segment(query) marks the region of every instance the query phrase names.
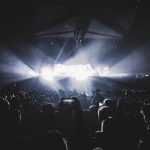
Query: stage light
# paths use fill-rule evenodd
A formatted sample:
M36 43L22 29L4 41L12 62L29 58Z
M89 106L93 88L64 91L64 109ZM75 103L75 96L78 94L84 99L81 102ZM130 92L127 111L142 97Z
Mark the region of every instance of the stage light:
M30 75L34 77L38 77L39 76L38 72L36 72L32 70L31 70L27 73Z
M89 76L85 74L77 74L73 76L75 77L74 78L78 81L83 81L88 80L88 78Z
M108 75L109 73L109 69L107 65L105 68L104 66L103 73L104 75Z
M96 76L96 75L103 76L108 76L109 74L109 70L108 66L105 66L102 70L101 68L97 69L98 68L93 67L89 64L83 64L71 65L55 64L50 64L45 66L40 69L39 76L40 76L44 79L49 81L53 81L55 77L55 79L59 79L63 77L69 77L72 79L70 80L80 81L84 81L89 79L89 77ZM33 76L38 76L35 72L35 75Z
M45 74L41 74L41 77L45 80L49 81L53 81L53 77Z
M72 67L72 74L74 78L78 81L84 81L88 79L88 77L92 75L92 71L90 69L90 65L88 64L86 65L76 65Z
M47 67L44 67L40 69L40 76L44 79L48 81L53 81L54 79L53 71Z

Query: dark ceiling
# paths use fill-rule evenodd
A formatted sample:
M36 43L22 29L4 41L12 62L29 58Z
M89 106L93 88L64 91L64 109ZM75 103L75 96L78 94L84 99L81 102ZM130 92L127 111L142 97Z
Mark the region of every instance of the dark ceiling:
M74 17L79 16L86 16L90 17L95 18L105 25L124 36L123 42L121 46L118 50L122 49L123 52L124 47L129 47L128 51L134 47L134 48L142 47L149 44L150 34L150 15L149 11L150 7L149 2L145 0L89 0L91 1L85 0L57 0L49 1L43 0L39 1L35 0L27 1L22 1L15 3L15 1L10 2L6 0L3 4L0 5L0 43L12 48L12 47L18 49L14 46L21 44L18 42L25 42L24 47L21 49L26 49L28 43L34 43L36 38L35 33L39 32L48 28L54 27L54 26ZM62 46L61 41L59 41L58 45ZM150 56L146 54L147 60ZM112 56L112 52L108 55ZM44 42L48 40L46 39Z
M149 8L150 8L148 2L143 0L92 0L88 1L84 0L64 0L42 1L44 0L39 1L33 0L29 2L25 1L17 2L10 2L6 0L4 4L2 4L0 10L1 20L0 26L1 38L5 38L17 36L31 35L34 33L55 25L75 16L90 16L99 19L99 21L125 35L130 33L139 35L143 37L147 37L150 32L149 27L150 23L149 18L150 17Z
M116 41L114 40L106 42L102 40L95 41L105 46L95 49L99 52L95 53L90 48L90 59L88 59L88 63L92 63L92 60L97 59L97 64L107 64L110 68L116 66L116 68L129 73L135 72L150 72L150 8L149 0L28 0L5 0L0 2L0 77L2 73L2 68L6 66L6 70L9 71L16 67L18 69L17 63L21 62L34 70L38 70L41 64L52 62L58 58L60 63L63 63L71 57L75 56L80 50L86 51L91 43L95 46L93 40L92 43L89 39L85 39L80 49L75 48L76 44L74 39L69 40L64 38L59 39L57 38L40 38L36 36L36 34L50 28L52 28L62 23L75 17L81 17L83 16L93 18L97 20L115 32L123 36L121 40ZM63 53L60 52L63 48Z

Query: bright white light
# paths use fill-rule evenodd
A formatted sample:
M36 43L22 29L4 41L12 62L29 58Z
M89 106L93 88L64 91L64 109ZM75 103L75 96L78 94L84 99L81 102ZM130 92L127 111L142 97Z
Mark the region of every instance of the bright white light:
M41 77L46 80L49 81L53 81L53 77L45 74L41 74Z
M89 76L85 74L77 74L74 76L77 81L83 81L87 80Z
M38 72L33 72L35 71L31 70L27 73L30 75L34 77L37 77L39 75Z
M48 81L53 81L53 76L54 78L53 73L53 72L50 68L46 67L44 67L40 69L40 76L44 79Z
M98 68L92 68L90 64L85 64L71 65L55 64L53 65L48 65L44 67L43 66L40 70L40 74L39 75L45 79L51 81L53 81L54 77L60 77L64 76L66 77L70 77L77 80L78 81L82 81L86 80L90 77L98 74L99 75L107 75L109 72L109 68L107 67L103 68L103 71L101 67L100 69L102 70L101 73L96 69Z
M57 64L53 65L48 65L40 69L40 77L41 75L44 79L49 80L53 80L53 77L60 76L72 77L78 80L78 81L82 81L88 79L88 77L93 75L93 71L90 65L89 64L85 65L68 65Z
M78 81L82 81L87 80L90 75L92 75L92 73L89 67L89 65L79 65L72 67L72 73L74 78Z
M103 73L105 75L109 74L109 69L107 65L105 68L104 66Z
M146 74L145 77L148 77L150 75Z

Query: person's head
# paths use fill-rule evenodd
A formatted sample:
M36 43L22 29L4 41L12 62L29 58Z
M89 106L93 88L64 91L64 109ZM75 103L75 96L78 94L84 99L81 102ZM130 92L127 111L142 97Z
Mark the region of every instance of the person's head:
M112 112L111 108L107 106L101 106L98 110L98 120L101 122L111 116L112 116L113 113Z
M89 107L89 112L94 114L97 113L98 108L96 107L98 106L92 105Z
M130 105L128 101L126 99L120 98L122 99L118 99L117 106L117 114L122 116L123 115L124 116L125 114L125 116L129 113L130 109Z
M2 98L0 98L0 112L7 112L10 108L10 103Z
M96 89L96 94L100 94L101 90L100 92L100 89Z
M74 99L73 105L74 103L74 107L76 110L80 110L81 108L80 102L78 98L76 97L72 97L73 101Z
M103 102L103 106L107 106L111 108L112 110L112 112L113 110L115 114L117 104L116 101L115 101L111 99L105 99Z
M37 146L36 148L43 150L51 150L49 149L56 150L68 150L68 148L65 140L60 132L55 130L51 130L49 131L45 133L44 133L35 140L35 146Z
M116 127L115 129L115 127L116 123L115 125L115 119L111 117L108 117L108 118L102 121L101 126L101 132L103 132L107 134L110 134L111 136L112 132L115 132Z
M97 147L92 150L104 150L100 148L101 147Z
M48 114L53 115L55 113L55 109L53 105L49 103L50 104L43 104L41 110L43 114Z

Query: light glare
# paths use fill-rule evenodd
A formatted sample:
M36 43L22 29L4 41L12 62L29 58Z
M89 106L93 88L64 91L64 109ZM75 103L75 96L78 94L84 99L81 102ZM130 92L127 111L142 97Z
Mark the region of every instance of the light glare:
M99 76L103 74L105 74L105 75L109 73L109 69L110 68L106 67L102 69L101 67L102 70L100 75L100 72L96 69L98 68L92 68L90 64L84 64L86 65L81 64L77 65L65 65L59 64L56 64L52 65L48 65L44 67L43 66L40 70L40 76L45 79L51 81L53 81L54 77L62 76L69 77L70 77L77 80L78 81L82 81L87 80L90 76L99 75ZM36 74L35 75L36 77Z
M50 68L46 67L44 67L40 69L40 76L44 79L48 81L53 81L53 72Z

